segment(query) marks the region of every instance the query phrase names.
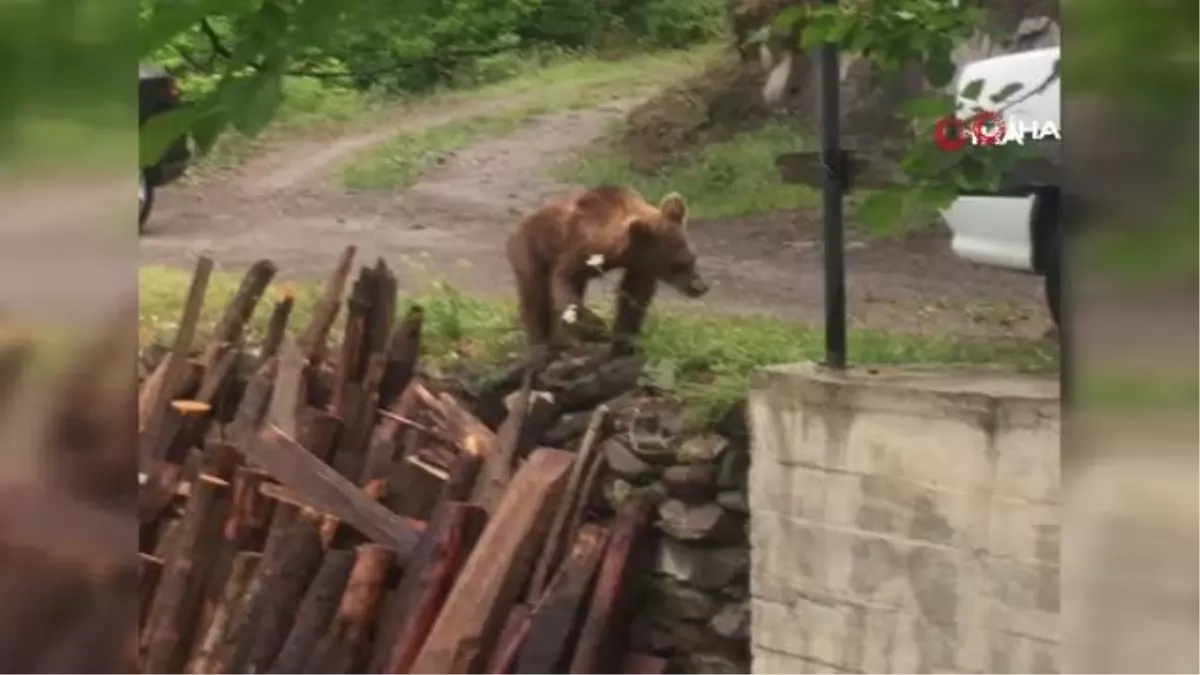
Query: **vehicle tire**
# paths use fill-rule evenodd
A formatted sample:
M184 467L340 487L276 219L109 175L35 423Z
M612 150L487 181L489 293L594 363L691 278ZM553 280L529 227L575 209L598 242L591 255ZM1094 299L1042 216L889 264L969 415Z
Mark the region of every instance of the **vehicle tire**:
M1061 330L1061 247L1059 234L1055 232L1050 238L1046 258L1044 281L1046 301L1055 328Z
M141 235L145 230L145 226L151 211L154 199L154 187L148 176L146 170L139 171L139 193L138 231Z

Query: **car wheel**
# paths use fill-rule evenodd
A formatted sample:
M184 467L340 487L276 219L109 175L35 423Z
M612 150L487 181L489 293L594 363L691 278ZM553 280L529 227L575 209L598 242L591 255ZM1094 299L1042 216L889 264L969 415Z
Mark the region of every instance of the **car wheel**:
M1060 329L1061 313L1061 254L1059 236L1051 237L1051 244L1047 253L1044 281L1046 301L1054 326Z
M150 214L154 199L154 188L152 183L148 180L145 170L139 172L139 184L138 195L139 199L138 228L139 234L144 232L146 223Z

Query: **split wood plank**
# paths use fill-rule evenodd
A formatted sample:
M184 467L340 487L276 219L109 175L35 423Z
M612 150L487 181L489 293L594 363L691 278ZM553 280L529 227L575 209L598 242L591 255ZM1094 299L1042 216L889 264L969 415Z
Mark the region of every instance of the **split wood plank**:
M463 503L448 503L444 509L440 509L405 574L398 589L396 603L399 617L391 628L390 640L393 644L389 659L382 672L389 673L407 673L418 655L464 564L478 540L487 521L487 512L477 506Z
M571 453L548 449L536 450L517 473L467 561L424 645L410 671L414 673L471 673L483 664L530 571L530 565L544 538L550 518L562 496L574 457Z
M578 622L589 599L592 582L602 558L609 535L609 531L600 525L588 524L580 529L564 562L530 618L528 635L517 661L515 673L561 673L568 661L578 633Z
M627 614L632 595L629 591L629 581L633 566L639 559L637 555L650 527L653 505L648 499L635 499L626 504L611 527L611 537L597 575L595 587L568 672L578 675L612 672L619 664L617 660L625 651L628 626L631 619Z
M567 486L565 498L561 500L554 515L547 541L536 564L530 587L531 598L540 596L556 566L569 539L577 526L577 513L581 513L587 504L589 487L588 474L593 464L601 458L597 441L600 429L608 412L607 406L601 405L596 408L579 448Z
M338 518L334 513L323 511L311 500L291 489L276 483L264 483L258 488L261 495L276 501L293 505L299 508L313 511L319 514L322 518ZM397 516L419 535L424 532L428 526L427 522L417 519ZM379 488L367 489L363 487L362 492L369 500L378 501L377 495L386 496L386 491ZM378 486L385 485L377 481L369 484L369 486Z
M188 367L188 360L213 267L213 259L202 255L197 263L186 300L162 382L139 439L139 453L142 466L147 465L151 459L158 458L165 449L162 444L161 432L165 418L171 413L170 404L180 389L180 385Z
M394 548L401 564L408 560L416 546L418 534L410 524L377 502L372 500L359 488L318 459L273 425L269 425L258 434L257 442L242 450L246 457L266 470L280 483L288 487L295 493L305 495L306 501L316 505L318 511L332 515L374 541Z

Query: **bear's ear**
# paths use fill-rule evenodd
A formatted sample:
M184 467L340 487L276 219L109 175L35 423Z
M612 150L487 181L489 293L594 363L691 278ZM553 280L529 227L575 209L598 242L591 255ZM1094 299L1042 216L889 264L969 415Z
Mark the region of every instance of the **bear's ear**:
M666 219L682 224L686 223L688 208L683 198L679 193L671 192L663 197L658 208Z

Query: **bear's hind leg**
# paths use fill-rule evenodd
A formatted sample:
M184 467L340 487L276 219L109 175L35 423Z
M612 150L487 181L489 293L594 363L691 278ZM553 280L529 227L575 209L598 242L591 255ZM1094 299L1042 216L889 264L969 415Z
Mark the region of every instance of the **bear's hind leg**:
M532 346L547 345L551 338L553 327L548 273L544 267L526 250L513 240L508 247L508 256L514 275L518 297L518 309L528 345Z

